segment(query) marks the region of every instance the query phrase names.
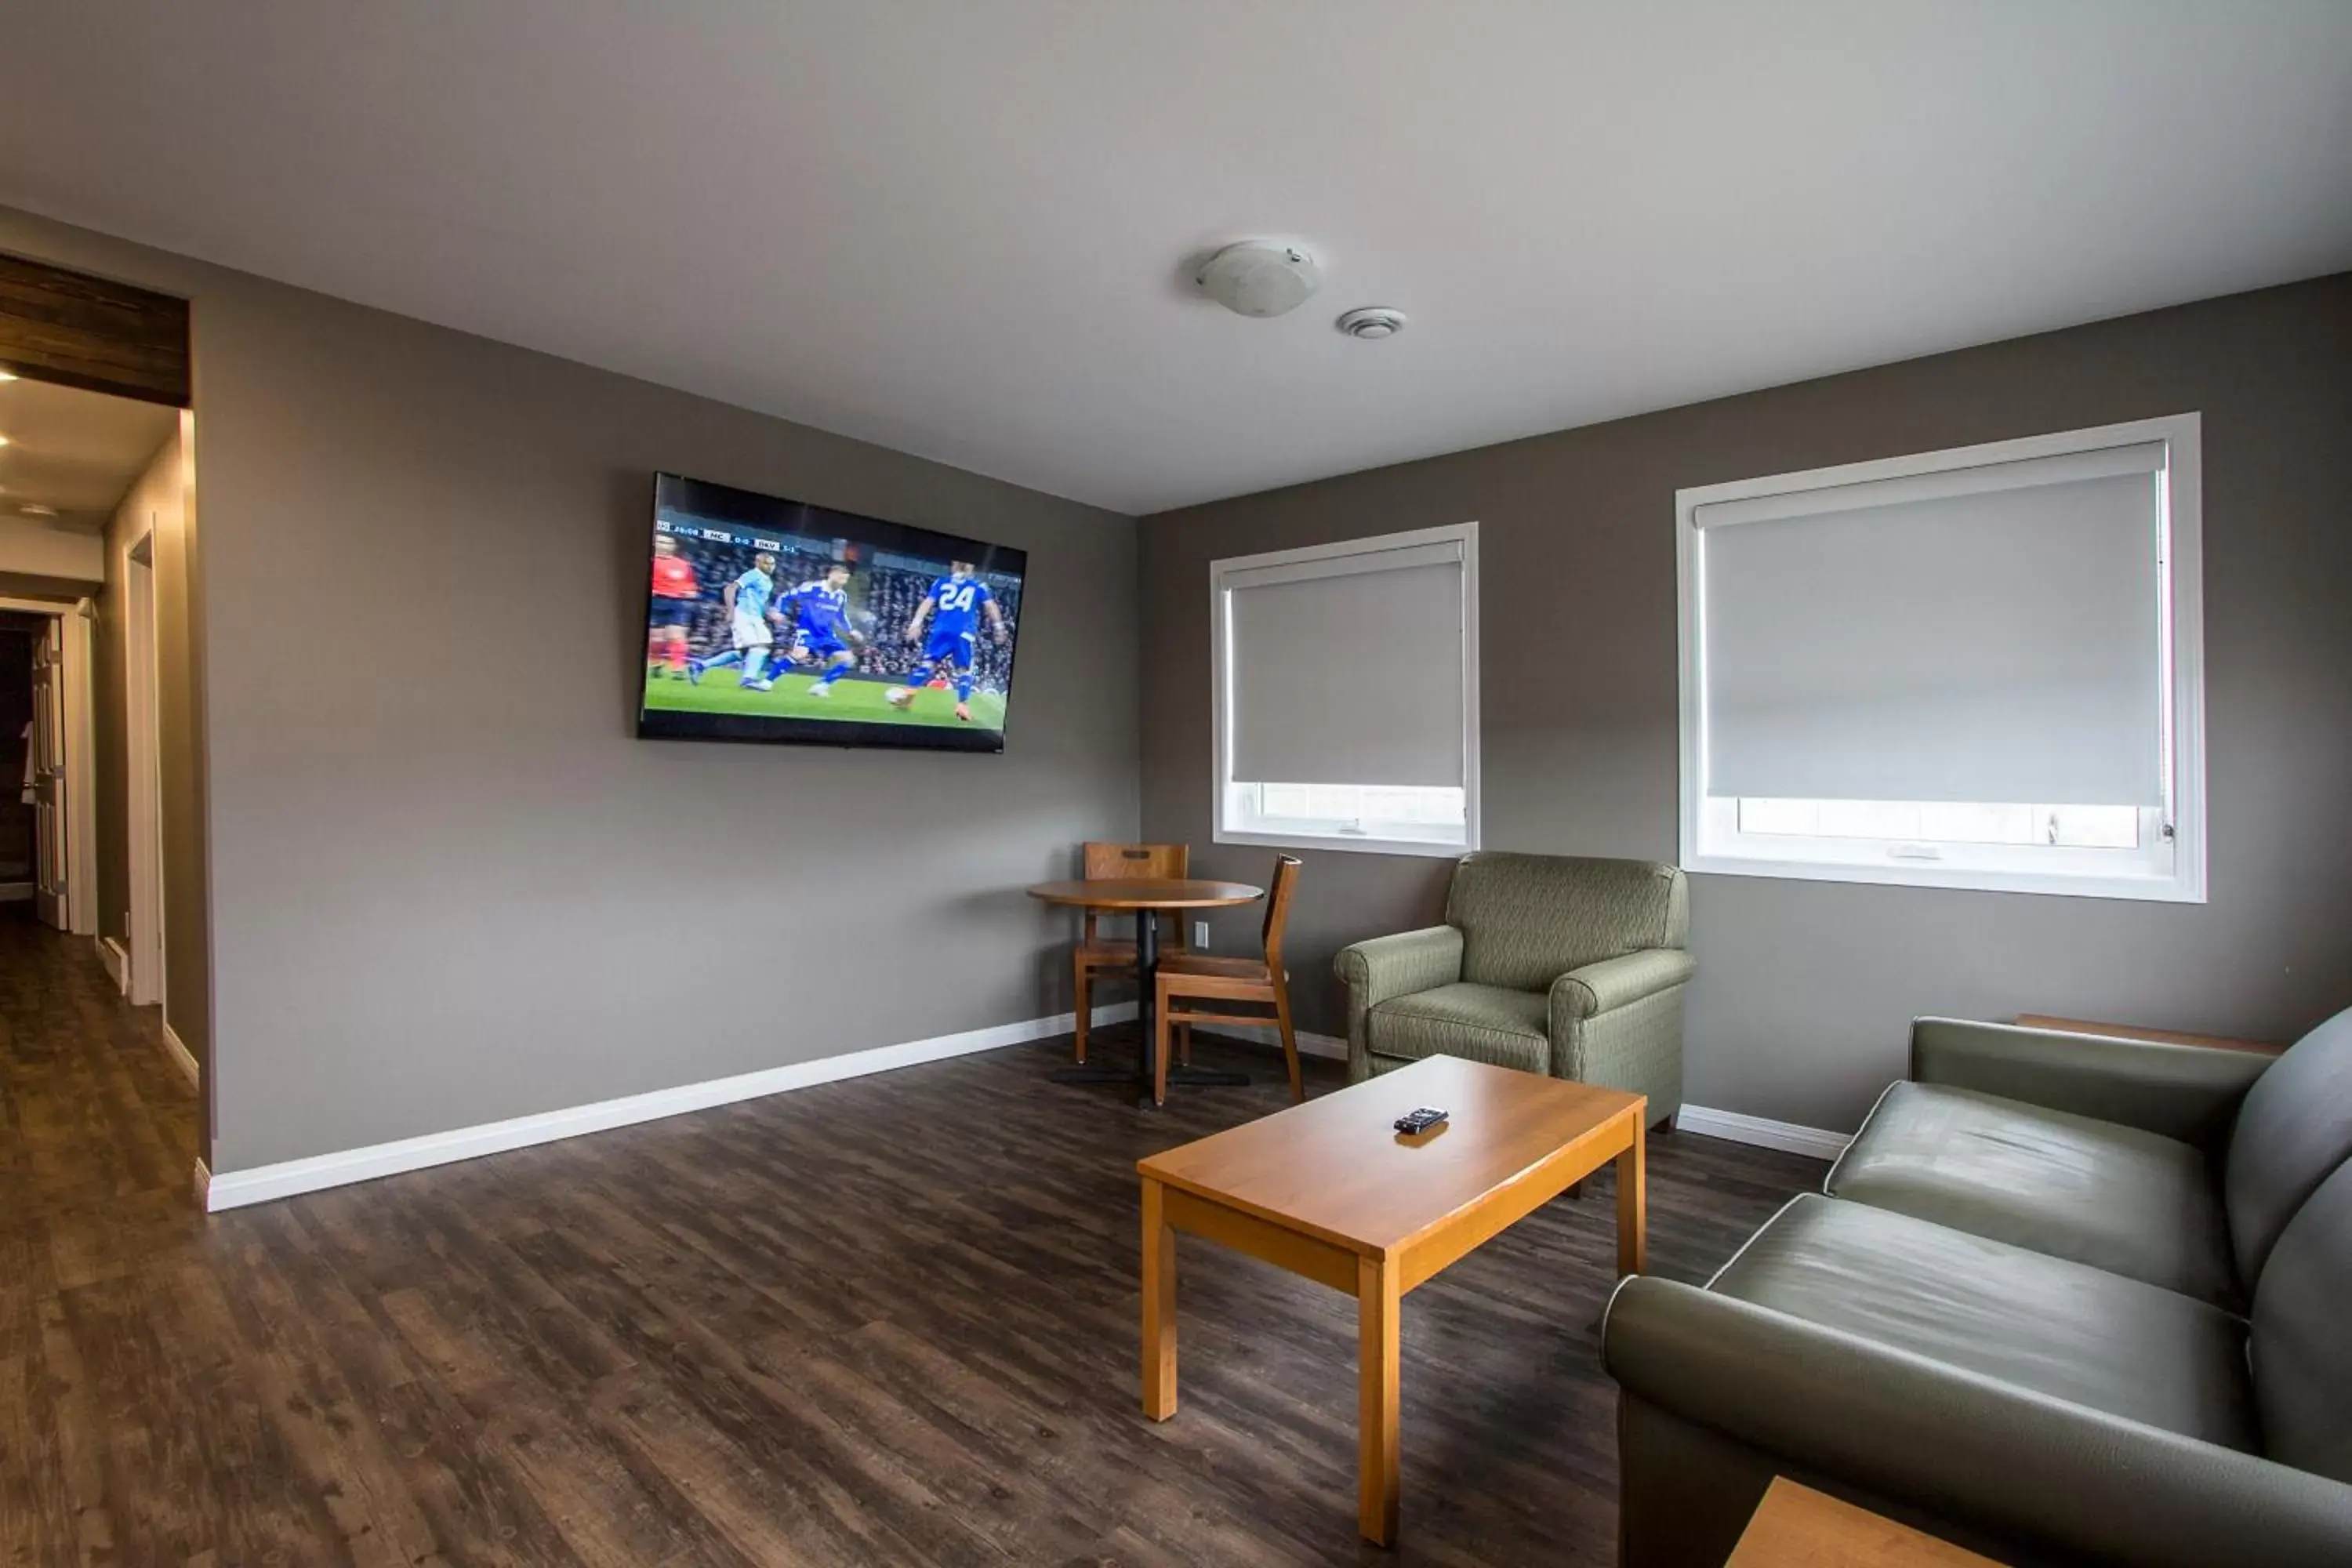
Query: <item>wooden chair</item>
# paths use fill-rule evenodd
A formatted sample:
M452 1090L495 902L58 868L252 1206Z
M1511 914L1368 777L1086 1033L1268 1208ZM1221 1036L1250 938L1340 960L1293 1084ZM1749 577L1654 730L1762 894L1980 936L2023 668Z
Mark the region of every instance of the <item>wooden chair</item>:
M1163 955L1159 962L1156 992L1156 1102L1165 1102L1171 1029L1181 1029L1188 1060L1191 1026L1196 1024L1263 1025L1273 1022L1280 1035L1294 1101L1303 1100L1303 1081L1288 1003L1281 948L1288 911L1302 864L1298 857L1279 856L1267 900L1263 932L1263 959L1187 953ZM1272 1016L1206 1011L1179 1005L1188 999L1221 1004L1245 1002L1272 1007Z
M1137 942L1098 937L1098 912L1090 909L1085 912L1083 933L1074 951L1076 1011L1075 1028L1076 1060L1086 1061L1091 1008L1091 988L1095 978L1134 978L1138 963ZM1189 876L1189 848L1182 844L1127 844L1088 841L1082 846L1082 874L1087 880L1181 879ZM1172 954L1187 951L1181 928L1174 942L1163 945L1163 952ZM1137 920L1155 918L1144 912Z

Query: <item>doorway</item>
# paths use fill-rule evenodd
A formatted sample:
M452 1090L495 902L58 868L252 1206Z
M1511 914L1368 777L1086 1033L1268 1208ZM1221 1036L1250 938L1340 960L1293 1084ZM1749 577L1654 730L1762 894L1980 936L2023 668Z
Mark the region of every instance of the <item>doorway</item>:
M7 954L53 979L94 976L93 949L121 999L143 1009L107 1023L89 1005L66 1031L152 1029L164 1058L191 1089L198 1192L209 1163L211 1092L200 685L194 659L198 626L189 306L184 299L12 255L0 255L0 608L39 616L19 718L4 690L16 660L0 647L0 874L13 858L26 863L23 911L92 939L90 945L18 943ZM24 851L12 855L9 805L23 821ZM17 776L6 778L13 742Z
M94 758L89 600L71 605L0 599L0 756L8 759L0 769L0 902L29 905L35 919L59 931L91 936L96 932Z
M37 887L36 873L38 858L34 809L28 794L32 772L29 733L35 701L32 673L37 637L47 628L44 618L16 612L0 612L0 913L10 919L30 918Z

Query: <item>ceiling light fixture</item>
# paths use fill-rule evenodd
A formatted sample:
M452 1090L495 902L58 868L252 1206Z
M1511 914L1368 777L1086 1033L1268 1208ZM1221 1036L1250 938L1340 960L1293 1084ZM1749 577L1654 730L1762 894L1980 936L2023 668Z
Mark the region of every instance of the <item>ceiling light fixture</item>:
M55 509L37 503L27 503L17 508L20 513L26 516L53 519L58 515Z
M0 383L5 383L17 381L18 377L15 373L0 368Z
M9 438L5 435L0 435L0 447L5 447L10 444Z
M1203 264L1195 280L1209 297L1238 314L1259 319L1276 317L1296 308L1320 289L1321 269L1311 255L1297 247L1269 241L1244 241L1220 249Z
M1344 334L1361 341L1377 341L1391 337L1403 331L1407 319L1402 311L1381 307L1368 307L1349 310L1337 319L1336 327Z

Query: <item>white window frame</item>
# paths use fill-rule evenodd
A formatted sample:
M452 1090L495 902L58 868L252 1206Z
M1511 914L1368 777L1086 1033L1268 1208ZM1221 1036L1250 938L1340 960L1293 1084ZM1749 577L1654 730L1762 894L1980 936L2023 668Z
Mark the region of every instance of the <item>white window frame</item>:
M1367 538L1213 561L1210 563L1213 746L1212 805L1213 842L1396 855L1456 858L1480 847L1478 614L1477 524L1475 521ZM1460 839L1412 837L1409 825L1370 825L1286 819L1279 829L1235 825L1236 791L1249 784L1333 784L1344 781L1248 781L1237 787L1229 772L1231 746L1229 575L1272 567L1306 567L1299 576L1343 575L1367 569L1364 558L1446 542L1460 546L1463 589L1464 829Z
M1680 864L1688 872L2194 903L2207 900L2201 562L2200 416L2189 414L1683 489L1675 497L1680 659ZM2168 687L2166 805L2142 812L2141 850L1963 845L1739 832L1737 797L1706 797L1705 670L1702 543L1694 518L1699 506L2158 441L2166 444L2166 481L2159 493L2165 556L2164 669ZM2147 852L2169 824L2172 837L2168 868ZM1941 853L1941 859L1912 858L1927 847Z

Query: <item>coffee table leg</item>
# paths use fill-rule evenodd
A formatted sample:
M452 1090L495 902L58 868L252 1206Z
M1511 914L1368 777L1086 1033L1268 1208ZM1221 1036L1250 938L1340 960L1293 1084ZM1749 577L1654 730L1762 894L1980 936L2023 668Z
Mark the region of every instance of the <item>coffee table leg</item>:
M1165 1222L1162 1183L1147 1178L1142 1181L1141 1396L1144 1414L1152 1420L1164 1420L1174 1415L1177 1405L1175 1233Z
M1399 1523L1401 1466L1400 1405L1400 1273L1383 1258L1359 1258L1360 1363L1360 1531L1366 1540L1383 1546L1393 1541Z
M1619 1237L1619 1267L1621 1275L1642 1272L1645 1266L1646 1203L1645 1176L1646 1128L1637 1113L1629 1147L1616 1158L1617 1219Z

